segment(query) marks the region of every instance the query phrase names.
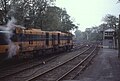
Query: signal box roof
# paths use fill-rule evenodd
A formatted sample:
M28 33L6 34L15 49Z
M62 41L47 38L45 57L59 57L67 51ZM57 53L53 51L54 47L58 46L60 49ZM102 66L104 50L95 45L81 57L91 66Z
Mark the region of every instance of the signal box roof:
M115 30L111 28L108 29L104 31L106 32L114 32Z

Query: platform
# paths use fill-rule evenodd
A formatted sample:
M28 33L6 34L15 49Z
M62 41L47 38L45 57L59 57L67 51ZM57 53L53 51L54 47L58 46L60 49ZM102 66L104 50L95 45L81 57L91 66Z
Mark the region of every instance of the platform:
M120 81L120 59L118 59L118 51L114 49L111 49L101 48L98 54L94 59L91 65L81 74L80 74L78 79L76 80L64 80L67 81Z

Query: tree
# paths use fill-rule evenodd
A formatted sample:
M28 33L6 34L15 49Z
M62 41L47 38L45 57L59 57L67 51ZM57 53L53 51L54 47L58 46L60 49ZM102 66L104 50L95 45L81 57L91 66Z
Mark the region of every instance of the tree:
M76 38L76 40L79 41L81 40L81 34L82 32L80 30L76 29L75 33L74 31Z
M17 20L17 24L24 26L28 28L29 27L39 28L43 30L54 30L65 31L69 31L69 30L77 28L77 27L74 23L73 25L73 21L70 20L70 16L68 15L66 10L64 9L58 8L60 7L53 6L53 4L55 0L1 0L0 9L2 9L0 14L3 13L5 14L0 16L1 17L0 24L4 22L5 25L7 20L8 20L12 17L13 17ZM4 21L5 19L6 21Z
M86 35L86 40L89 41L102 41L103 37L103 33L102 32L100 32L104 30L102 29L98 26L97 26L90 28L86 28L85 33L86 33L85 37ZM101 26L102 26L102 25L101 24Z
M115 29L116 27L117 22L118 24L118 18L117 17L110 14L106 15L103 19L103 21L107 23L108 27L113 28Z
M70 19L70 17L67 13L65 9L62 9L58 7L54 6L49 6L51 7L48 7L44 15L43 22L43 30L54 30L61 31L65 32L70 30L73 29L77 28L78 27L74 24L73 23Z
M36 25L36 21L42 16L40 15L43 15L46 10L46 9L49 5L53 5L51 4L56 0L0 0L0 10L1 8L4 14L5 14L4 17L6 20L6 21L12 16L13 16L18 20L18 24L24 25L24 20L25 22L26 18L29 18L29 21L31 26L35 26Z
M117 3L119 3L120 1L120 0L118 0Z
M0 12L1 10L0 14L3 14L0 16L1 20L0 19L1 24L3 24L7 23L7 15L9 8L9 3L8 5L9 1L10 0L0 0Z
M109 28L107 24L103 23L99 25L99 31L103 32L105 30Z
M48 7L43 17L44 17L43 20L43 30L59 30L61 26L61 15L62 9L59 8L59 7L53 6L55 7Z

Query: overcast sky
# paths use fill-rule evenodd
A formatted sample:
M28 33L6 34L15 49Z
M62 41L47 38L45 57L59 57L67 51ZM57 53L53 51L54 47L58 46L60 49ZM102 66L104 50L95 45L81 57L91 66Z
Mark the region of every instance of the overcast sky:
M75 23L76 23L80 24L79 28L82 32L83 30L84 32L85 28L89 28L93 26L99 26L102 22L103 24L102 20L103 16L104 18L106 14L108 14L115 15L117 18L120 13L120 3L117 3L117 0L56 0L56 5L62 8L66 8L66 9L68 13L71 17L73 19L75 19Z

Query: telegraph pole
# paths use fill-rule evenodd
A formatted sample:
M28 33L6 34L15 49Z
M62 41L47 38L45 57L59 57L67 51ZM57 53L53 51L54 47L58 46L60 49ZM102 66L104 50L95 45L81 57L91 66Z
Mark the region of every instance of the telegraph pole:
M120 16L119 14L119 18L118 31L118 58L120 58Z

